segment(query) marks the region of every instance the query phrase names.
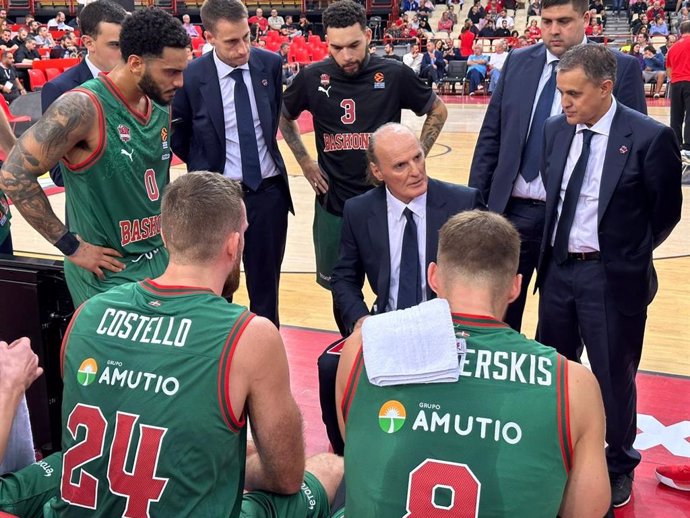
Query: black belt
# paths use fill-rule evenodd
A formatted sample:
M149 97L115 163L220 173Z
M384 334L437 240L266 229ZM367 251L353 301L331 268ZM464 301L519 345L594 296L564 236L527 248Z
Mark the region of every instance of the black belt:
M244 193L253 192L260 192L266 190L272 186L279 183L283 181L281 176L283 175L279 174L274 176L263 179L256 191L253 191L242 182L242 188Z
M526 205L535 206L545 206L545 202L540 200L526 198L514 197L510 197L510 203Z
M581 261L596 261L600 260L600 252L596 251L591 252L568 252L568 260Z

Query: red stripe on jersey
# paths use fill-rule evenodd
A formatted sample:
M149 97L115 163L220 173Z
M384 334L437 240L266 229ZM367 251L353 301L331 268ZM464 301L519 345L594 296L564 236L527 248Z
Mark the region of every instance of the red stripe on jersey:
M163 285L156 282L151 279L146 279L139 283L141 287L148 291L157 295L166 296L174 296L178 295L203 292L204 293L214 293L210 288L201 287L170 285Z
M570 462L567 468L568 473L572 467L573 461L573 448L571 432L569 401L569 392L568 388L569 368L568 360L563 357L564 379L564 394L565 408L564 412L567 441L567 451Z
M351 370L346 384L341 403L341 410L343 417L343 421L346 422L350 407L355 394L357 385L363 366L363 350L361 345L355 359L355 361Z
M83 93L90 97L96 108L98 119L98 130L99 134L98 145L94 152L81 162L73 164L63 157L63 161L68 168L75 172L79 172L94 164L103 154L106 148L107 138L105 128L105 120L102 106L99 100L95 94L87 89L77 88L72 91Z
M564 441L565 431L564 433L563 426L564 418L563 413L564 409L562 403L561 405L563 395L562 392L562 373L561 375L562 367L562 362L567 360L559 354L557 357L557 370L556 368L557 375L556 382L557 424L559 443L562 455L563 463L566 473L569 473L571 465L568 459L568 455ZM567 385L566 387L565 386L567 392Z
M60 372L61 378L64 378L64 362L67 346L68 339L70 336L74 322L76 321L77 317L81 310L85 306L83 302L76 310L69 324L64 336L61 344L60 361Z
M229 385L229 379L232 360L236 351L238 342L247 326L255 315L245 311L237 320L229 334L221 354L221 363L227 355L227 360L219 367L218 382L218 399L221 406L221 413L228 427L237 433L246 423L246 417L243 409L239 419L236 416L231 404Z
M505 323L497 320L493 317L484 315L477 315L454 313L452 315L453 323L477 327L490 327L505 328L510 327Z
M127 101L120 91L110 78L107 75L101 74L97 77L103 82L106 87L124 106L136 119L144 125L148 124L150 120L152 112L152 100L147 96L145 97L147 102L147 108L145 113L139 112L131 108Z

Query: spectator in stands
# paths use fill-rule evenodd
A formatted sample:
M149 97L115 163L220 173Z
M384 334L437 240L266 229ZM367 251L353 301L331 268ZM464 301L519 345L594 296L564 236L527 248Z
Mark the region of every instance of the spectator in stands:
M664 9L659 0L655 0L653 3L651 8L646 13L649 20L655 20L658 15L665 19L665 13Z
M41 26L38 31L38 35L34 37L34 41L36 42L38 47L43 48L51 48L55 46L55 42L47 27L45 26Z
M269 29L279 31L285 23L284 17L278 15L278 11L275 9L271 9L271 16L267 19Z
M649 36L646 28L642 27L640 31L636 36L635 41L640 44L643 49L649 42Z
M423 56L420 52L420 48L418 44L412 44L411 51L403 56L403 63L412 69L418 76L420 73Z
M183 14L182 17L182 24L188 35L192 38L197 38L201 36L201 35L197 26L191 23L191 18L189 14Z
M463 28L461 29L460 40L460 53L463 58L467 58L472 52L472 48L477 35L472 30L472 23L470 19L466 19Z
M589 39L594 42L599 43L604 43L603 29L603 25L599 23L595 23L592 27L592 31Z
M636 58L638 61L640 68L641 72L644 68L644 57L640 50L643 46L640 43L636 42L632 45L632 47L630 51L630 55Z
M419 11L425 13L430 13L434 11L435 5L432 0L425 0L420 6L420 7Z
M633 15L637 14L639 19L644 13L645 17L648 9L648 6L645 0L630 0L628 10L628 20L629 24L633 24L636 22L632 20Z
M53 30L72 31L75 29L74 28L65 23L66 18L64 12L59 11L54 18L50 19L47 23L49 30Z
M528 29L530 37L532 40L537 41L542 38L541 37L541 30L539 26L538 25L537 20L532 20Z
M649 29L649 21L645 12L632 22L631 31L633 35L637 35L643 27Z
M680 34L680 26L683 22L688 21L690 20L689 9L686 7L682 7L679 12L678 15L675 20L677 26L674 32Z
M498 84L498 79L499 81L501 71L508 55L506 51L506 45L505 41L499 39L494 42L495 52L490 55L489 62L491 69L490 73L489 94L492 94Z
M649 33L650 37L659 36L657 35L665 36L669 36L669 31L668 26L665 20L662 16L657 16L651 24L649 28Z
M7 20L7 13L6 9L0 9L0 18L4 20Z
M677 40L677 36L674 34L670 34L666 39L666 44L660 47L659 52L665 57L667 54L669 49L674 45Z
M449 14L449 16L453 23L455 26L458 22L458 17L454 10L454 5L450 4L449 4L447 8L447 10ZM462 3L459 8L462 9Z
M409 25L410 29L414 29L415 30L419 29L420 20L419 19L418 15L414 15L412 19L409 23Z
M453 22L448 11L443 12L440 20L438 21L437 28L438 31L444 31L449 33L452 32L453 26Z
M26 94L26 90L20 82L18 78L17 73L13 65L14 63L14 57L11 51L2 51L0 62L0 69L2 73L0 75L1 92L8 104L21 95Z
M507 28L511 30L514 28L514 21L513 17L507 15L507 11L504 9L502 9L499 14L496 20L496 25L499 27L503 27L503 21L507 21Z
M308 36L313 29L312 23L308 21L307 17L305 13L301 13L298 24L300 30L305 37Z
M511 37L511 32L509 28L506 20L503 20L501 26L497 26L497 28L495 34L496 37L507 38Z
M56 59L77 57L78 51L76 44L76 38L73 33L65 33L60 39L58 44L50 50L50 59Z
M483 87L481 84L487 73L487 65L489 61L489 57L483 54L483 47L480 43L473 46L474 53L468 57L467 62L468 66L467 77L469 81L469 95L472 96L478 91L482 91Z
M39 22L35 20L33 20L30 22L25 24L29 29L29 35L35 38L39 34L39 30L41 26Z
M527 12L528 19L533 16L540 16L541 14L541 3L537 0L532 0L528 7Z
M395 54L394 48L393 44L389 43L386 43L384 47L384 54L381 56L384 58L391 59L402 62L402 57L398 55Z
M460 50L454 46L452 38L447 38L444 43L443 57L447 62L452 61L461 60Z
M299 65L296 63L290 63L288 57L290 45L289 43L282 43L278 51L278 55L280 56L282 63L282 83L289 86L298 70Z
M409 5L407 11L411 11L418 12L420 9L420 5L418 1L419 0L411 0L409 3Z
M468 17L473 23L478 24L482 18L484 18L486 14L483 7L481 5L481 0L477 0L468 13Z
M436 46L433 42L429 41L426 46L427 52L423 55L421 65L419 76L427 80L427 82L430 86L434 84L439 85L441 80L445 74L445 69L446 65L441 51L437 50Z
M30 64L34 61L41 59L40 55L36 49L36 42L31 38L27 38L27 39L22 46L21 44L14 54L15 63ZM17 74L25 89L31 91L28 70L26 69L18 69Z
M11 34L11 29L4 29L0 37L0 51L9 51L13 52L17 50L18 46L16 42L12 39Z
M265 34L268 30L268 21L263 15L263 11L261 8L257 8L254 16L250 17L248 20L249 25L258 24L261 34Z
M492 38L496 37L496 32L493 20L489 19L479 33L479 37L486 38Z
M595 11L596 17L600 18L602 23L605 28L606 26L606 12L605 7L602 0L593 0L589 6L590 11Z
M422 31L428 36L433 36L433 32L434 32L429 25L427 20L423 19L421 19L419 23L419 27L418 31Z
M658 53L652 45L649 45L644 48L643 57L644 68L642 72L644 81L647 83L655 83L654 98L659 98L662 87L666 79L666 73L664 56L660 52Z
M16 35L12 41L18 48L24 45L27 40L28 36L28 30L26 27L22 26L18 30Z
M0 29L1 31L8 30L10 29L6 20L1 18L0 19Z

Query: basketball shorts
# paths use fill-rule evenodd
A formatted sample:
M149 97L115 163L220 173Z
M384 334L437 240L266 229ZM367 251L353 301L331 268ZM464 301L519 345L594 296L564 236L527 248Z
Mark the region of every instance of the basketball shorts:
M300 490L297 494L288 496L275 494L262 491L255 491L244 494L241 509L240 518L329 518L330 508L327 495L321 483L310 472L305 472L304 480Z
M24 518L42 518L44 514L43 509L50 499L58 496L62 469L62 453L56 453L19 471L0 477L0 510Z
M316 199L315 204L315 213L313 225L313 237L315 250L316 264L316 282L323 287L330 290L330 282L333 269L338 259L339 253L342 224L342 217L329 213Z
M80 267L68 260L64 262L65 277L75 308L96 294L104 292L113 287L132 282L141 281L147 278L155 278L161 275L167 266L169 257L166 249L161 247L137 256L130 256L118 259L126 265L125 269L118 273L103 270L106 276L102 282L95 274Z

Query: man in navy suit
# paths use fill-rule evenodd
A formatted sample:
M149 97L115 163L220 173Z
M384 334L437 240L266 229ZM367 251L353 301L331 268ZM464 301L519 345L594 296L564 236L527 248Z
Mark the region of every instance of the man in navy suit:
M528 285L536 267L543 233L545 193L543 179L539 172L539 162L544 122L548 116L561 113L560 95L555 88L555 62L570 48L586 41L584 32L590 17L587 0L543 0L541 21L542 43L511 52L504 65L497 88L493 93L476 146L470 173L469 185L480 190L490 210L504 214L516 227L520 233L522 242L519 273L523 275L522 291L517 300L510 305L505 320L513 329L520 330ZM618 71L614 94L620 103L646 114L643 84L638 63L633 57L617 53Z
M82 44L88 52L83 61L78 65L69 69L44 85L41 91L42 113L62 94L79 86L88 80L95 78L100 72L108 73L121 62L121 55L119 41L121 25L127 14L124 8L111 0L96 0L83 8L79 15L79 25L82 36ZM64 186L59 164L50 170L50 175L54 183L59 186Z
M249 226L246 233L243 260L251 311L279 325L278 300L280 271L285 249L288 211L293 211L286 169L277 145L277 133L282 97L282 61L277 54L250 46L247 8L238 0L206 0L200 11L208 42L214 46L214 50L191 62L184 75L184 87L177 93L173 102L173 132L171 143L173 152L187 164L188 171L205 170L216 172L242 182Z
M387 123L370 136L367 157L371 180L378 187L345 201L339 259L333 271L331 286L335 302L341 310L344 323L350 332L361 324L368 315L404 308L436 297L426 281L427 266L436 259L439 230L450 217L462 211L485 207L478 190L427 178L424 153L419 141L411 130L399 123ZM342 453L342 440L339 433L335 407L335 377L339 357L328 350L319 358L319 374L323 418L335 452ZM406 211L410 211L409 215L415 227L413 256L414 267L412 272L405 267L406 245L406 232L410 223ZM368 310L362 291L365 275L376 297L372 310ZM409 300L410 292L415 297Z
M427 79L427 83L430 85L434 83L438 84L445 74L446 64L442 52L437 50L434 42L430 41L427 44L427 52L423 55L419 77Z
M653 250L667 238L680 219L682 199L680 150L672 129L623 105L612 93L616 79L615 53L600 45L578 45L562 56L558 67L557 86L562 95L563 113L546 121L541 169L546 179L546 215L537 278L540 293L538 341L554 347L568 359L578 361L584 344L593 371L601 388L606 414L606 454L614 507L625 505L630 499L634 469L640 461L640 453L633 448L636 432L636 398L635 377L641 356L647 310L658 288L652 257Z

